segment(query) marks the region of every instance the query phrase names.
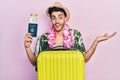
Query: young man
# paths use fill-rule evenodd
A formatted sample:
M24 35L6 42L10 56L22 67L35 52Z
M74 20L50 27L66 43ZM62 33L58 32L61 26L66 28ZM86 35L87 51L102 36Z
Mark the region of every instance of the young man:
M35 66L36 66L37 58L37 56L41 51L46 50L50 48L53 48L57 46L63 46L67 48L73 48L78 50L82 52L84 56L85 60L85 62L88 62L92 55L93 55L96 48L99 42L110 39L112 37L117 33L115 32L110 35L107 34L107 33L101 36L96 37L96 38L90 48L86 51L84 45L82 41L82 37L79 31L78 30L70 29L70 27L65 23L69 20L70 16L69 10L62 5L61 3L57 2L55 4L47 9L47 15L49 16L52 23L53 24L51 28L48 33L46 33L40 37L38 39L34 55L33 53L30 47L30 46L32 42L32 37L30 33L28 33L25 35L24 42L25 47L26 51L26 52L31 63Z

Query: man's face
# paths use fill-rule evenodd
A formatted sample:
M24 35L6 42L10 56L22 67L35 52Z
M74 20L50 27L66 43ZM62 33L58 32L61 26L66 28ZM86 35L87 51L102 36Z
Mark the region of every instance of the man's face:
M55 31L58 32L62 31L64 28L64 26L66 22L66 18L63 12L59 11L55 12L56 11L52 12L50 19L51 17L51 21L54 26Z

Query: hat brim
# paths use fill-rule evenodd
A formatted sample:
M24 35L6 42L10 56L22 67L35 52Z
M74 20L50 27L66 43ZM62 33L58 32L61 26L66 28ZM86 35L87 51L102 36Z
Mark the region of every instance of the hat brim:
M53 7L59 7L64 9L67 15L66 16L66 21L68 22L70 18L70 14L69 10L65 7L59 2L56 2L53 4L54 5L49 7ZM48 10L49 8L46 10L46 11L47 16L51 17L50 16L48 12Z

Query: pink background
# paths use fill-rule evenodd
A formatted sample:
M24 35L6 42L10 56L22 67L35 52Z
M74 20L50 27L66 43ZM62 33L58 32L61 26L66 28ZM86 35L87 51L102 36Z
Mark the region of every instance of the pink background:
M120 80L120 52L118 46L119 48L120 42L120 12L120 1L118 0L58 0L68 7L71 13L71 18L69 22L68 23L71 27L72 28L78 29L82 34L84 40L83 40L86 47L86 49L88 49L97 35L101 35L107 32L110 34L115 31L118 33L115 37L108 40L100 43L97 48L94 55L93 56L89 62L85 64L85 80ZM23 41L24 41L24 37L27 31L29 19L31 13L38 13L38 19L39 27L38 34L40 35L45 32L50 28L50 24L51 24L48 17L46 16L45 12L48 7L49 6L53 4L56 0L1 0L0 3L0 80L37 80L37 74L34 69L34 68L30 63L25 52ZM34 38L34 42L31 46L34 51L35 44L36 38Z

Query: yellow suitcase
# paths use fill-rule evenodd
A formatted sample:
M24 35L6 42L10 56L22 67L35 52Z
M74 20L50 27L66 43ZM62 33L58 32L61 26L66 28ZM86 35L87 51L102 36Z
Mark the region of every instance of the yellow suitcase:
M38 80L84 80L84 58L82 53L78 51L74 50L52 50L48 51L44 51L40 53L37 59L37 64L38 76Z

